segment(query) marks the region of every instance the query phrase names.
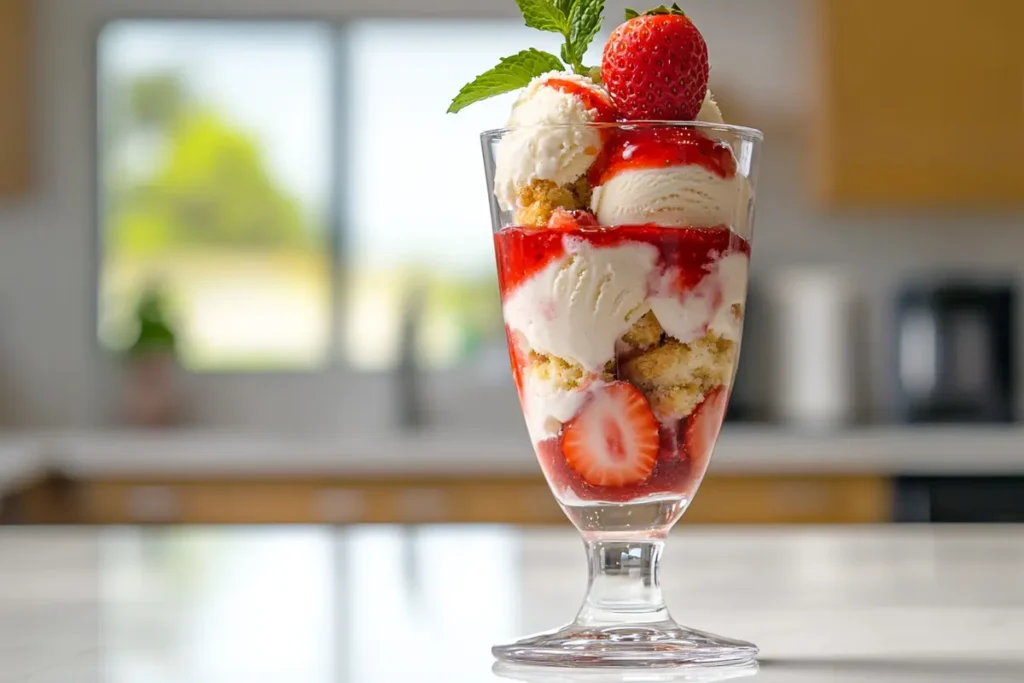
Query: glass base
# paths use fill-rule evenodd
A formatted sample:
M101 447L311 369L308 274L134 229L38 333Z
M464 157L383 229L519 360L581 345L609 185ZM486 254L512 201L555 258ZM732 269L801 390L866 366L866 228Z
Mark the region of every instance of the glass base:
M588 626L573 624L557 631L536 635L508 645L495 646L491 650L497 659L504 662L549 666L574 667L671 667L688 665L709 666L751 665L758 653L758 648L751 643L726 638L687 628L669 620L653 623Z
M492 672L498 677L530 683L713 683L758 675L759 669L757 662L731 666L693 666L666 668L558 668L498 661L492 666Z

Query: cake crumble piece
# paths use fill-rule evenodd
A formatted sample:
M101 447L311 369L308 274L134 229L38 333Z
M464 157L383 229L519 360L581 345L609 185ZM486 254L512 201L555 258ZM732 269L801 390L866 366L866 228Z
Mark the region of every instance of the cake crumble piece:
M592 191L585 176L570 184L560 186L549 180L535 180L519 189L515 219L516 224L526 227L545 227L556 209L571 211L589 209Z

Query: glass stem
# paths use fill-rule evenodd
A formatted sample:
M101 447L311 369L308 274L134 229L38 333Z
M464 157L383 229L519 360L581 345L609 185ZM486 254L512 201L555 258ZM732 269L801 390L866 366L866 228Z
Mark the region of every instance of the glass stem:
M660 540L643 541L586 541L589 564L589 578L587 596L576 620L578 626L604 626L618 624L646 624L670 621L670 616L664 602L660 585L659 564L664 542Z

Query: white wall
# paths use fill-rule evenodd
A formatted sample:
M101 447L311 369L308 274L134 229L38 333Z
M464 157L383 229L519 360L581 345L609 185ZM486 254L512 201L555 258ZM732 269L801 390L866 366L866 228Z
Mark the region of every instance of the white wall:
M109 423L116 371L101 355L94 340L95 253L93 127L94 37L105 21L121 16L298 16L341 20L355 16L516 16L512 0L167 0L38 0L36 93L38 172L36 191L28 198L0 202L0 424L21 427L84 427ZM800 139L768 141L765 150L754 270L762 274L788 263L844 263L854 272L875 305L867 337L883 339L883 294L905 271L947 265L1003 268L1020 274L1024 243L1021 215L994 217L822 216L814 211L802 192L804 151ZM695 0L685 3L711 44L715 78L749 94L754 105L775 115L800 115L810 98L810 0ZM209 375L184 378L191 411L205 424L289 430L324 429L376 429L390 422L387 383L334 373L252 376ZM509 385L503 382L463 407L451 385L432 389L448 403L438 408L446 421L480 429L522 429ZM873 405L880 401L884 384L883 353L873 354L867 391ZM611 2L608 15L617 19L625 2Z

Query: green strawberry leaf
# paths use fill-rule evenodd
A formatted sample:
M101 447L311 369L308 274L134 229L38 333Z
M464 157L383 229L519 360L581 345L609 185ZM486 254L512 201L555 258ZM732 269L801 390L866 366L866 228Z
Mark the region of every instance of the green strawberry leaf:
M605 0L574 0L568 17L569 25L569 31L566 43L568 53L574 58L569 61L578 73L587 73L582 64L582 58L590 44L600 29L602 23Z
M641 14L634 9L630 8L626 8L625 13L625 21L628 21L637 17Z
M664 5L646 11L641 14L648 16L665 15L686 16L685 12L679 7L677 3L673 3L671 7L668 7ZM627 9L627 20L636 16L640 16L634 11L636 10ZM629 16L631 12L633 16Z
M551 71L559 71L565 68L563 64L555 55L531 48L501 59L496 66L480 75L462 88L452 101L448 109L448 113L455 113L476 102L524 87L535 77Z
M566 34L568 30L568 18L566 12L556 5L554 0L515 0L524 18L526 26L544 31Z

